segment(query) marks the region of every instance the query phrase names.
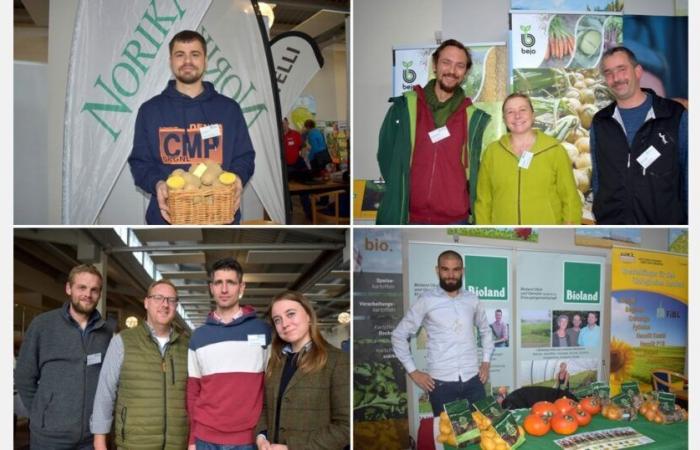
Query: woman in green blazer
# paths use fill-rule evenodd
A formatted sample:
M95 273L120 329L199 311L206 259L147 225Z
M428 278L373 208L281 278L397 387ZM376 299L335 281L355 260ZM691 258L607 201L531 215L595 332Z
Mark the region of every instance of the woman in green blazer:
M350 402L349 383L350 373L348 355L331 346L320 334L315 311L306 298L300 293L289 291L275 297L268 310L268 315L274 327L270 360L266 371L264 405L257 429L256 443L259 450L321 450L342 449L349 445L349 414Z

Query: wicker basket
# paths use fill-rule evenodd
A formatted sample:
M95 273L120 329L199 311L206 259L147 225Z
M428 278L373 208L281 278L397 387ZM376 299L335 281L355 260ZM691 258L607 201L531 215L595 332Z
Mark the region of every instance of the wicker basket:
M201 188L193 191L170 191L167 201L170 212L171 224L177 225L190 224L230 224L234 219L233 203L234 185Z

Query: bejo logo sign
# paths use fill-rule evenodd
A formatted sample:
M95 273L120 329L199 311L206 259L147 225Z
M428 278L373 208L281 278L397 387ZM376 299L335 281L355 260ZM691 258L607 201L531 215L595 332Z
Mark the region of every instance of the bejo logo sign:
M601 285L600 281L601 275L601 264L594 263L564 262L564 303L600 303L601 299Z
M508 296L508 261L506 257L497 257L483 256L465 255L464 261L465 267L465 289L470 292L474 293L482 300L507 300Z
M521 48L521 53L526 54L535 54L537 50L530 48L535 45L536 41L535 36L530 33L531 25L523 25L519 27L521 31L520 39L522 46L526 48Z
M413 65L413 61L403 61L402 64L404 68L402 73L403 81L406 83L412 83L416 80L417 76L416 72L409 68Z

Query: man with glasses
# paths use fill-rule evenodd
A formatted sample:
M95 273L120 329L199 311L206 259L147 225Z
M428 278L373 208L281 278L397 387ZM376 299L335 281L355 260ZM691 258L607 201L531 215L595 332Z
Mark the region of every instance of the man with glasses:
M175 318L178 300L175 286L168 279L151 283L144 301L146 312L146 322L130 329L126 329L113 338L107 351L99 379L90 427L95 436L94 443L95 450L107 450L106 435L111 431L114 413L115 427L115 443L118 448L186 448L188 435L188 420L185 405L185 393L187 377L187 355L189 339L174 329L172 323Z
M220 449L255 450L254 431L262 410L264 373L269 355L269 345L271 341L271 329L267 323L257 318L255 309L250 306L239 306L245 290L242 266L232 258L224 258L214 263L209 273L209 289L216 302L216 309L209 314L205 324L194 331L190 344L188 361L187 408L190 419L190 450L213 450Z

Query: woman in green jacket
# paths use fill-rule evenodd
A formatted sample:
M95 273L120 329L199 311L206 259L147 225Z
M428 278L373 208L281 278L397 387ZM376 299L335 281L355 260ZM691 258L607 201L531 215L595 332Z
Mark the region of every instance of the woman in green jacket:
M506 98L503 105L503 116L509 132L486 148L478 172L475 212L477 224L527 224L538 225L581 224L582 204L573 176L572 164L566 151L555 139L534 128L534 110L528 96L520 93L513 93Z
M259 433L255 439L259 450L340 450L350 444L350 396L349 387L350 371L348 355L327 343L320 333L315 311L306 298L298 292L288 291L275 297L267 311L274 327L270 360L266 372L263 409L257 428Z

